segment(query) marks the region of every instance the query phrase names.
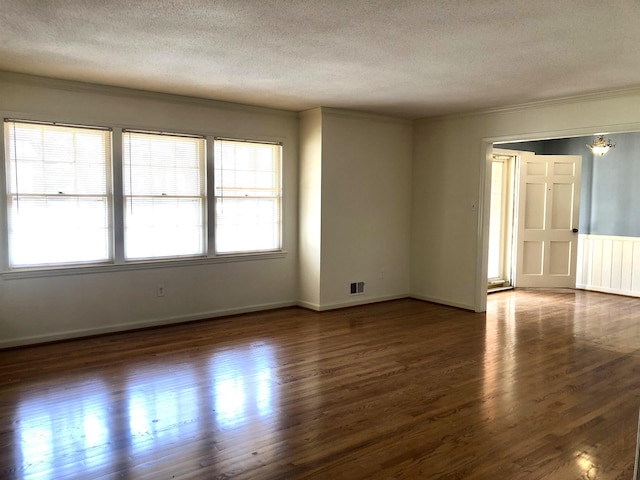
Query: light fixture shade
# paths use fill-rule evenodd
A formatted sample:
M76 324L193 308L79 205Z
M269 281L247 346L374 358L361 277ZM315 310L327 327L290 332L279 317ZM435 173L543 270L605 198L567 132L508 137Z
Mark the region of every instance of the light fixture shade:
M609 150L616 146L609 139L605 139L604 135L600 135L597 140L594 140L591 144L587 144L587 148L588 146L594 154L600 156L604 156Z

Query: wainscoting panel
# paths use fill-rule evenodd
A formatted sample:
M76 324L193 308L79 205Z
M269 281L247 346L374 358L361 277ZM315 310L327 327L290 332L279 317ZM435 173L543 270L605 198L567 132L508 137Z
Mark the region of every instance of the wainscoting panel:
M576 288L640 297L640 237L630 237L594 235L579 235L578 250L578 259L576 283Z

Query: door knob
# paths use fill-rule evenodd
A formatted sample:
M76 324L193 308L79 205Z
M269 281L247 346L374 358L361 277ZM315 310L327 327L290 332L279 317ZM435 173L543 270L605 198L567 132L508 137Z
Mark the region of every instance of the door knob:
M573 228L572 231L574 233L578 233L579 229L578 231L578 228Z

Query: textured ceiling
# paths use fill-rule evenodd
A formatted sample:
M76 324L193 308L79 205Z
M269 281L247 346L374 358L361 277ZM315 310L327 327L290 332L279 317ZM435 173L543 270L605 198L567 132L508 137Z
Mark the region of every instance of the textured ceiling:
M192 96L299 111L319 106L336 107L414 118L480 109L594 92L640 86L640 1L634 0L595 1L591 0L391 0L126 0L0 0L0 70Z

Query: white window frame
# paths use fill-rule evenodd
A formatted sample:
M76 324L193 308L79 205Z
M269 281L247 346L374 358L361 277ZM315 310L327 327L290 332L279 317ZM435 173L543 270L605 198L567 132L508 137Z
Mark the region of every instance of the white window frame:
M111 130L105 127L5 118L3 122L3 145L2 177L4 187L2 207L3 245L5 253L2 264L8 268L22 269L59 268L110 263L113 258L112 238L111 234L113 227L111 214L113 197L111 173L112 145L113 141ZM40 263L18 263L11 265L11 253L9 209L13 203L9 197L15 197L16 214L20 212L20 203L33 199L41 199L46 203L54 202L60 205L76 202L81 205L89 205L96 199L101 199L100 203L105 210L103 229L106 226L104 241L105 257L90 260L81 258L45 261ZM68 162L69 157L65 155L65 161L47 162L48 154L61 153L59 148L42 150L42 159L34 164L30 161L25 162L23 169L30 164L43 169L52 168L54 173L59 173L64 164L76 172L81 172L84 164L85 173L73 177L74 179L91 178L93 174L86 176L86 169L87 164L77 159L85 157L77 157L79 145L75 143L83 131L94 132L101 135L105 149L99 163L104 170L103 184L98 182L99 190L87 191L86 187L78 189L77 184L62 186L53 179L56 189L61 188L65 191L50 191L51 183L47 186L46 175L37 182L39 191L24 189L25 177L19 178L18 169L24 159L17 158L17 150L10 151L12 131L15 132L16 127L42 129L43 135L48 131L68 131L73 134L73 149L70 153L75 160ZM15 174L15 192L10 187L13 182ZM55 237L56 226L49 233ZM84 228L84 232L92 232Z
M210 244L213 255L218 256L241 255L282 251L283 232L282 227L282 199L283 195L282 180L282 144L278 142L271 142L252 140L217 137L215 141L214 154L212 158L214 184L211 190L211 210L213 214L212 223L214 234L213 240ZM218 217L218 207L224 208L225 199L232 201L245 199L258 199L275 200L277 213L276 226L277 231L271 232L277 235L277 245L267 248L250 248L234 250L226 250L218 249L218 244L216 236L220 228ZM218 194L217 184L224 183L224 178L220 178L222 172L220 163L225 159L216 158L217 145L221 143L237 143L241 145L252 145L278 148L277 158L274 159L275 163L274 167L277 185L264 189L268 193L263 197L255 193L243 194L226 194L223 187ZM235 189L248 191L254 190L251 185L245 185Z
M124 204L123 209L124 235L123 233L125 261L164 260L191 257L203 257L207 255L208 248L207 243L207 210L208 198L206 185L207 181L206 168L207 159L206 152L206 139L201 136L160 132L154 132L135 130L124 130L122 134L122 157L123 173L122 180L123 192L122 196ZM132 203L135 199L162 202L166 199L181 201L179 200L196 201L200 203L200 220L201 228L199 235L200 250L186 253L156 254L150 252L144 255L128 255L127 248L127 223L128 215L133 213L137 207ZM196 143L197 151L197 160L200 179L198 187L199 191L189 195L176 192L169 194L165 192L151 192L141 193L132 191L132 184L134 175L131 166L127 164L127 157L132 162L130 157L134 154L131 149L131 141L136 137L170 141L182 139ZM126 144L127 136L130 143Z
M38 266L26 268L10 268L8 261L8 230L6 186L7 175L5 159L0 160L0 183L5 189L0 194L0 277L4 280L75 275L81 274L183 267L222 263L229 263L286 258L288 255L284 233L284 213L286 206L284 198L284 160L287 150L286 144L280 138L255 136L250 139L231 136L220 136L209 131L191 132L195 136L203 136L206 140L206 155L205 160L207 199L207 255L202 257L171 257L134 261L125 261L124 254L123 182L121 181L123 173L122 165L123 131L133 130L154 132L158 129L146 129L139 125L121 125L112 123L95 121L78 121L74 118L63 118L53 119L49 116L30 113L0 111L0 115L3 120L3 127L0 131L0 153L6 155L5 146L4 121L16 119L27 122L57 124L73 126L103 128L111 131L111 214L111 231L112 261L108 263L80 264L57 266ZM229 254L215 254L215 249L214 174L214 143L216 139L222 139L260 143L277 144L281 146L280 171L281 192L280 199L280 250L244 252ZM168 131L177 135L191 135L182 131Z

